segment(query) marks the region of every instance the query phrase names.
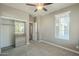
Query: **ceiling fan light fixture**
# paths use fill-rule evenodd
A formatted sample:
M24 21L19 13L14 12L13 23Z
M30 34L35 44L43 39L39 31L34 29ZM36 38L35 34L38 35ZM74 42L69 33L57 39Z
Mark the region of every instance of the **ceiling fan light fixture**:
M36 6L37 10L42 10L44 8L43 4L40 4L40 3Z
M34 12L42 10L46 11L48 10L44 7L53 3L38 3L34 4L28 3L25 5L33 6L37 8L34 10Z

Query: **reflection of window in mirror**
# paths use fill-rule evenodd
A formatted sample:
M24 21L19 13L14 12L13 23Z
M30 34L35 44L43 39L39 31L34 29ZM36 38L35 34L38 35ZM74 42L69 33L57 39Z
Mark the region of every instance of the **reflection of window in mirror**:
M22 22L15 22L15 33L18 34L23 34L24 32L24 23Z

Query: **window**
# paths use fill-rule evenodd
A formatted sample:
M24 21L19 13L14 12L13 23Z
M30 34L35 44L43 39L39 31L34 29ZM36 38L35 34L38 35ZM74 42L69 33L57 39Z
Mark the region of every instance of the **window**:
M24 23L22 22L15 22L15 33L19 33L20 34L24 33Z
M56 19L55 26L55 37L59 39L69 40L69 19L70 21L69 17L70 11L66 12L61 14L55 15Z

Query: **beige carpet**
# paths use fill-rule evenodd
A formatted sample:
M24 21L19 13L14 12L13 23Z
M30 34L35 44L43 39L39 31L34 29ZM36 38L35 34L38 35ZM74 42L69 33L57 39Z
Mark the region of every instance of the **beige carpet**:
M41 43L32 41L30 44L31 45L27 45L15 48L9 49L8 50L3 52L3 55L12 56L78 56L78 54L73 53L69 51L63 49L50 45L49 45L45 43Z

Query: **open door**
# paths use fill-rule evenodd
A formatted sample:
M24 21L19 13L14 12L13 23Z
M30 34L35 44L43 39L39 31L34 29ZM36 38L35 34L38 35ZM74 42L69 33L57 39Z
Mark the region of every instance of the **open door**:
M37 41L38 40L37 37L37 23L36 21L33 25L33 40Z

